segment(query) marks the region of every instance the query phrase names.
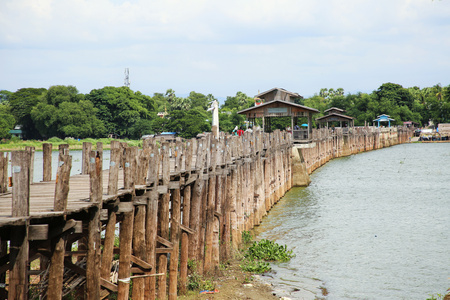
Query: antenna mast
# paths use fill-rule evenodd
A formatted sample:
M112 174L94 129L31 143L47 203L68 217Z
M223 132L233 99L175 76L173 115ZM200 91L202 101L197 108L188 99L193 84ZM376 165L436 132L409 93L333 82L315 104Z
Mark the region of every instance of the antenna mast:
M129 68L125 68L125 72L123 73L125 73L124 86L129 87L130 87L129 72Z

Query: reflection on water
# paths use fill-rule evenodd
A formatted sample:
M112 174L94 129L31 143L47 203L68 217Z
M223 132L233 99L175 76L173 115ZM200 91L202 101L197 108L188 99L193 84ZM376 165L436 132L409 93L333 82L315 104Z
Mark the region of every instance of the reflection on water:
M450 144L407 144L356 155L332 161L312 174L312 184L306 188L294 188L277 204L256 230L259 238L271 239L281 244L287 244L297 256L289 262L272 266L274 271L266 276L270 282L274 283L279 294L298 299L313 299L322 295L319 287L323 285L330 292L326 299L426 299L431 293L443 293L450 285L450 241L449 237L450 209L449 185L450 181Z

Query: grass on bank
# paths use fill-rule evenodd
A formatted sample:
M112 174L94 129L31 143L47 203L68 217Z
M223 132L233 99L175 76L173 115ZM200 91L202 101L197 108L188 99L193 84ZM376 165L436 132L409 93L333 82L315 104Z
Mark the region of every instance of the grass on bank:
M4 139L0 141L0 151L24 150L26 146L27 147L35 147L35 151L42 151L42 143L51 143L53 146L53 150L57 150L59 145L64 144L69 144L70 149L82 149L83 142L90 142L95 147L97 142L103 142L103 149L110 149L110 145L112 140L117 140L121 142L126 142L130 146L135 146L142 147L142 140L115 139L111 138L91 139L93 138L80 139L68 138L62 139L55 137L53 137L45 141L37 140L22 140L18 138L13 138L9 140Z

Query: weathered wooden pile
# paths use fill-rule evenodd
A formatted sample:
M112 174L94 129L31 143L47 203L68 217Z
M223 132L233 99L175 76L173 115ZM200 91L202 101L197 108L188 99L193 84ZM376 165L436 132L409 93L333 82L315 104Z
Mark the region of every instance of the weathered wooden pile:
M374 150L407 142L414 132L406 127L378 128L369 126L367 127L337 128L331 129L326 128L313 130L313 147L305 147L300 149L309 175L315 170L330 160L334 158L346 156L362 152Z
M9 299L27 299L33 292L48 299L61 299L63 294L78 289L78 296L88 299L101 299L114 292L118 299L128 299L132 281L132 299L176 299L178 292L185 292L188 278L188 260L196 260L198 267L197 272L205 274L215 271L221 262L229 258L240 242L242 232L260 223L261 219L292 185L291 164L291 135L279 131L269 134L257 131L240 137L221 134L218 138L210 134L198 139L159 143L152 139L145 140L141 149L117 142L112 142L109 171L102 171L103 155L101 142L94 151L89 143L84 143L82 175L69 176L72 162L67 144L60 147L57 181L51 181L48 171L52 145L45 145L44 151L44 182L30 185L29 173L33 149L12 152L12 187L6 191L5 158L0 152L0 232L0 290L8 294ZM38 261L37 267L29 268L33 261ZM30 283L31 274L37 282Z

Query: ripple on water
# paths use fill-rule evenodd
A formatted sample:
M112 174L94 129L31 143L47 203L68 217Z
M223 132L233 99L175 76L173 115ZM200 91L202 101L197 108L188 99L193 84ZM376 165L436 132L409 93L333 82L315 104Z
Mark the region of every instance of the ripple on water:
M289 263L274 265L273 284L286 292L285 296L295 299L303 299L303 295L291 290L292 286L310 295L321 296L320 286L324 285L329 293L326 299L424 299L430 294L444 292L450 285L448 268L450 264L448 230L450 219L450 202L447 185L450 180L450 157L447 144L406 144L331 161L312 175L312 184L306 188L294 188L277 204L257 229L258 238L268 238L289 246L296 255Z

